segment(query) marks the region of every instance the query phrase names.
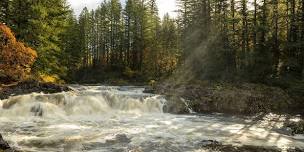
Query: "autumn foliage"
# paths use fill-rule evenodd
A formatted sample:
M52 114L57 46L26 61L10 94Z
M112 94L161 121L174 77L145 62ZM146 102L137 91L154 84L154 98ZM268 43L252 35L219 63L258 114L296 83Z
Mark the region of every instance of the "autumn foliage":
M14 35L10 29L10 28L5 25L1 23L0 24L0 81L16 81L25 79L28 76L31 71L31 67L35 61L36 57L37 59L37 52L30 48L25 46L22 42L17 41Z

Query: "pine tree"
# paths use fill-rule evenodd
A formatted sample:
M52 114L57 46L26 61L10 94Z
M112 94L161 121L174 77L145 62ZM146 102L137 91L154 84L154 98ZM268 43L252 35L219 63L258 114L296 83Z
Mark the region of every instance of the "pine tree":
M179 39L178 38L178 30L176 24L174 20L170 18L169 14L165 14L162 21L160 35L162 52L161 64L160 66L159 73L160 71L162 76L163 74L167 75L170 75L175 69L177 65L178 61L178 56L180 52L179 53L178 43Z
M279 33L279 16L278 9L279 3L278 5L278 0L272 0L272 5L273 15L272 20L273 29L274 29L272 33L272 48L273 58L272 56L273 64L273 73L276 77L279 73L279 65L281 54L280 50L279 37L278 39Z
M89 13L87 8L85 7L82 11L79 18L80 37L80 41L82 53L83 59L83 67L85 68L89 67L89 34Z
M118 66L119 59L118 55L119 57L120 47L119 49L120 43L120 39L119 34L121 29L120 25L121 27L120 21L121 23L121 5L119 1L120 0L111 0L110 19L110 28L111 36L110 40L111 52L111 64L116 66L117 64Z
M70 81L81 67L81 63L82 57L81 42L79 38L81 38L79 25L77 20L74 16L70 15L67 21L67 30L61 35L61 39L63 42L61 47L63 51L61 56L60 59L63 66L68 68L67 70L67 74L62 77Z
M35 1L37 0L12 0L12 10L16 15L11 16L12 21L11 25L13 29L16 33L17 38L25 42L36 50L38 54L38 58L34 65L36 72L41 73L53 74L58 73L65 73L66 68L62 68L59 58L62 52L60 38L60 34L66 30L66 23L68 15L71 13L65 1L66 0Z
M11 3L11 1L9 0L5 0L1 2L0 5L0 22L2 23L4 23L9 24L7 23L9 20L9 14L10 10L9 7Z
M304 48L304 0L302 0L301 3L301 45L300 43L301 47L300 50L303 50L300 53L300 63L302 71L301 74L302 72L302 80L304 80L304 50L303 52Z

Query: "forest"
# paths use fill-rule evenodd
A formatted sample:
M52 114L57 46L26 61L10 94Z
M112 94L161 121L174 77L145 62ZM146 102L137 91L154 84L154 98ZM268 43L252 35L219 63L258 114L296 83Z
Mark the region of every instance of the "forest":
M128 0L125 4L121 4L119 0L103 1L96 10L83 9L80 16L75 16L73 11L65 0L52 0L48 1L34 0L7 0L0 3L0 22L11 28L17 40L36 51L38 56L31 69L32 76L50 80L70 83L75 82L103 82L108 79L121 79L131 81L147 82L151 80L161 81L172 77L181 81L189 81L193 79L218 81L263 83L269 85L276 85L287 88L293 86L302 87L304 76L304 0L208 0L204 1L196 0L178 0L178 17L172 18L168 14L159 18L157 5L155 0ZM7 79L18 79L11 77L11 70L2 70L1 75ZM1 59L4 61L8 50L3 49ZM9 62L2 62L1 66L6 66Z

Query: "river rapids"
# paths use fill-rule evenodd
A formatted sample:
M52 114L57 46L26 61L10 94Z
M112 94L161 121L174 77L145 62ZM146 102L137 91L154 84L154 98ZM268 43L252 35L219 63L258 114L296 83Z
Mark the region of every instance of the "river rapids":
M192 115L176 115L162 112L166 104L166 100L163 96L143 93L144 88L132 87L86 86L72 86L76 91L49 95L35 93L27 95L12 97L6 100L0 100L0 132L11 145L11 146L24 151L35 152L54 152L58 151L75 152L81 151L104 152L135 151L140 151L147 152L154 151L195 152L202 151L202 141L207 140L215 140L226 144L230 144L238 146L243 145L248 145L270 147L284 149L297 147L303 149L304 147L304 140L302 136L290 136L284 133L280 130L286 117L272 114L267 115L262 119L255 121L254 118L244 118L229 116L225 116L220 114L206 115L190 114Z

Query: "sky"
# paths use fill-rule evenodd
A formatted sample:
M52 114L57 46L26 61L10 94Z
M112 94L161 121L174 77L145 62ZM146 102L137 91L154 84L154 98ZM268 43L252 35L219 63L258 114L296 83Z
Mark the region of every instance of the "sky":
M89 10L94 9L98 8L96 7L104 0L68 0L68 2L74 10L75 14L76 15L78 16L84 7L88 7ZM176 17L177 14L174 12L177 8L176 7L176 0L157 0L158 7L159 11L159 15L162 17L164 14L169 13L171 17ZM123 5L125 2L125 0L120 0L122 3Z

